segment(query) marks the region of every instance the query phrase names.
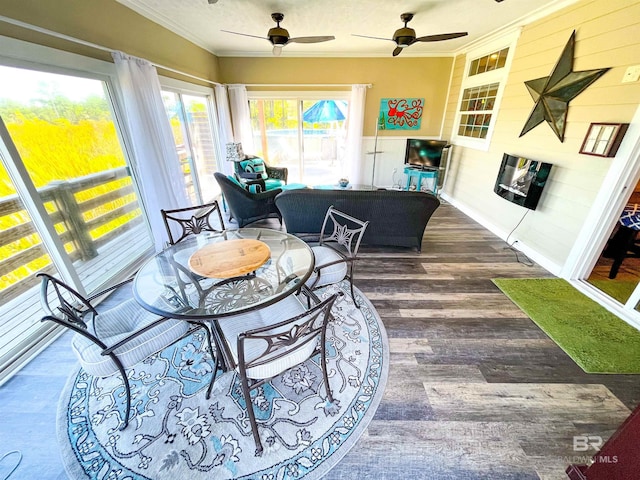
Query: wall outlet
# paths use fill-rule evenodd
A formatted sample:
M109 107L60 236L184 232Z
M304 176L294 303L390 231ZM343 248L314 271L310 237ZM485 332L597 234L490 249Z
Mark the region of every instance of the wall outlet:
M627 68L623 77L622 82L623 83L639 81L637 80L640 79L640 65L634 65L636 66L631 66Z

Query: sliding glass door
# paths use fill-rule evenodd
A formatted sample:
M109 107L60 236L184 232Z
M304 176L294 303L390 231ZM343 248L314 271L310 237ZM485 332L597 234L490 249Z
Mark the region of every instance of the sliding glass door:
M252 130L256 152L244 152L262 157L270 165L287 167L289 171L289 182L300 182L308 185L335 184L345 174L344 149L348 111L348 103L345 96L336 92L328 94L300 94L290 97L275 97L271 94L266 96L255 93L250 94L250 109Z
M638 234L640 223L640 182L637 183L622 212L617 213L618 220L604 248L599 255L595 265L586 279L589 283L613 299L624 305L628 303L640 283L640 238ZM637 294L627 307L639 310Z
M187 189L193 204L200 204L211 201L221 193L213 175L218 169L217 140L214 132L217 130L214 121L215 117L212 113L214 106L212 89L203 89L203 93L199 93L175 87L163 87L162 93L164 105L170 122L178 155L185 178Z
M150 250L152 242L129 170L116 121L108 78L87 77L71 73L55 73L27 68L0 65L0 116L6 128L2 129L0 184L0 292L2 298L0 305L0 373L10 357L31 340L37 342L40 316L36 272L54 272L83 293L90 293L108 284Z

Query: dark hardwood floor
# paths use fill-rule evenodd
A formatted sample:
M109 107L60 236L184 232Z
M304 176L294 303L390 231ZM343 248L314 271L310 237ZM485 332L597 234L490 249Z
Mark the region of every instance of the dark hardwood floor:
M549 277L549 273L537 266L530 267L518 262L514 252L504 248L505 243L446 203L436 213L427 228L421 253L405 249L363 248L355 283L377 308L388 333L391 353L389 379L383 400L369 428L340 464L327 474L326 479L445 479L449 480L502 479L563 479L568 462L585 462L594 452L573 451L573 438L577 435L597 435L607 439L640 401L640 377L632 375L587 375L491 282L492 277ZM55 417L57 399L66 378L76 367L65 335L0 388L0 404L4 409L0 425L0 455L11 450L20 450L25 458L11 479L66 479L56 446ZM14 456L0 462L0 479L9 468ZM278 227L278 223L270 220L255 225Z

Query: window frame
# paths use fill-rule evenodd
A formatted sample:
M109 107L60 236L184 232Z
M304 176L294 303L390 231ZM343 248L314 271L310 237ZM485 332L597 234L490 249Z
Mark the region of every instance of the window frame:
M125 118L122 93L118 81L114 64L97 59L0 35L0 64L4 66L79 77L103 82L108 93L107 98L118 138L127 166L132 165L135 161ZM60 255L64 248L44 207L39 201L31 178L22 160L16 161L20 156L7 129L2 129L3 142L0 148L5 159L7 172L31 220L39 234L42 242L59 276L84 295L88 294L74 266L64 255ZM65 331L62 327L39 323L26 336L16 341L0 365L0 384L4 383L21 366ZM149 248L126 265L114 271L114 276L102 284L93 286L91 291L96 291L127 277L137 270L144 261L154 253L150 242ZM131 174L132 184L142 211L144 223L151 237L146 206L140 191L137 178ZM11 309L24 307L19 298L8 301L7 305Z
M195 84L169 77L159 75L161 89L178 94L182 99L182 95L201 95L207 98L209 122L211 126L211 132L214 149L216 156L216 164L217 172L223 172L223 157L220 155L223 150L219 134L219 125L217 115L217 107L214 88ZM196 193L200 203L206 203L215 199L203 199L202 194L199 175L196 170L193 177L197 183ZM219 193L216 198L220 196Z
M519 32L508 34L467 52L460 90L456 104L454 125L451 133L452 143L458 145L488 152L490 145L511 66L515 53ZM492 110L480 111L476 112L491 115L486 138L478 138L463 136L458 133L462 117L469 111L460 111L465 90L476 87L488 86L494 83L498 83L498 89ZM504 67L476 74L470 76L469 71L472 62L480 58L505 49L509 49Z
M123 107L123 97L118 81L114 64L93 58L0 35L0 65L31 70L79 77L104 82L108 93L107 99L117 134L127 166L131 165L135 162ZM13 146L7 145L7 169L16 189L22 196L25 208L42 236L41 241L51 256L62 279L83 294L88 294L73 266L65 257L57 255L61 247L48 216L42 216L44 211L40 207L29 175L21 162L15 163L12 152ZM121 273L105 284L96 286L95 290L100 290L119 279L124 278L137 269L143 260L152 254L151 247L142 257L132 260L130 268L125 268ZM132 184L144 215L144 221L150 236L151 232L145 203L138 184L138 179L132 174Z
M308 101L321 100L329 98L333 99L351 101L351 89L347 90L343 89L339 90L251 90L247 89L247 97L249 101L254 100L291 100L296 101L297 110L299 122L298 127L298 148L300 153L299 158L299 164L300 172L304 171L303 157L304 148L303 121L301 121L303 116L302 101Z

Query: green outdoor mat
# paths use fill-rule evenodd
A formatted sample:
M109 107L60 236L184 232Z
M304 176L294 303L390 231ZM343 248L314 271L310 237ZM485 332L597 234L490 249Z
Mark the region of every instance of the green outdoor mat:
M493 279L494 283L581 367L586 373L614 373L619 374L640 373L640 332L577 290L564 280L560 279Z

